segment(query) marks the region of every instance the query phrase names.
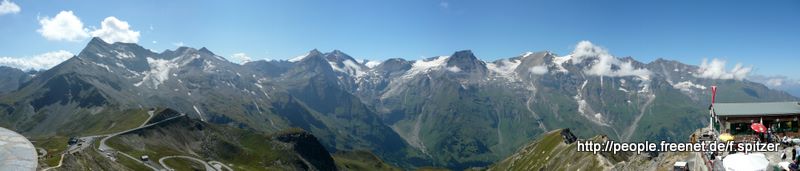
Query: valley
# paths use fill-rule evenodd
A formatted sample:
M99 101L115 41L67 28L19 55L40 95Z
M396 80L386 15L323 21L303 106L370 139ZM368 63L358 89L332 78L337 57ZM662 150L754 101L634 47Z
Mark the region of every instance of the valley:
M518 56L490 61L481 60L470 50L457 51L450 55L413 60L394 58L368 65L339 50L324 53L315 49L290 60L264 60L234 63L204 47L199 49L187 47L155 52L133 43L109 43L94 37L81 53L48 70L29 72L14 71L21 83L8 84L9 90L0 94L0 126L12 128L36 141L49 154L42 159L42 168L62 169L87 168L122 170L175 169L257 170L268 169L291 170L322 169L397 169L444 168L456 170L488 167L516 152L530 142L558 129L570 128L583 138L601 134L618 141L679 140L707 123L705 106L710 103L708 86L720 86L717 101L730 102L791 101L799 98L744 79L714 79L698 74L704 68L664 59L643 63L628 57L614 57L604 49L589 42L579 42L571 54L559 55L548 51L523 53ZM66 137L77 137L80 145L63 148ZM305 151L294 146L313 147L324 153Z

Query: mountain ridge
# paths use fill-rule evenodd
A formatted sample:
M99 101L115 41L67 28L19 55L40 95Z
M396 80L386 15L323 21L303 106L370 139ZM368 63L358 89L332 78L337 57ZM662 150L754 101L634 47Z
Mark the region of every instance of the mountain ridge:
M648 63L639 62L631 57L617 58L598 48L577 48L571 55L559 56L548 51L523 53L518 56L488 62L481 60L469 50L456 51L451 56L440 56L411 61L400 58L388 59L371 68L338 50L326 53L314 49L292 60L254 61L242 64L233 63L205 48L198 49L182 47L157 53L135 44L121 43L107 43L95 38L76 56L31 78L14 91L0 97L1 125L35 137L58 134L73 135L85 134L84 130L70 128L88 118L99 118L128 109L158 107L171 108L201 121L269 133L292 127L299 127L318 137L328 151L368 150L390 163L406 168L436 166L457 169L485 166L510 154L530 140L555 128L569 127L574 130L582 130L578 136L604 134L615 140L672 140L706 124L705 114L711 85L719 85L718 102L798 100L790 95L747 80L703 78L697 75L699 67L674 61L658 60ZM687 128L674 128L674 123L683 123Z

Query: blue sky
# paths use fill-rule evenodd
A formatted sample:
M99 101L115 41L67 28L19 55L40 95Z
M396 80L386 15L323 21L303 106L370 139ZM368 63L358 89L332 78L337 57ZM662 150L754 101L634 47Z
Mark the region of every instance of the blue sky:
M527 51L549 50L562 55L569 54L579 41L588 40L607 49L616 56L631 56L643 62L649 62L658 58L672 59L691 64L699 64L703 58L717 58L727 60L730 68L736 63L754 67L754 74L773 76L780 75L795 79L800 78L797 66L800 62L800 56L796 52L800 38L800 1L535 1L456 1L452 0L386 1L128 1L28 1L10 0L21 10L0 15L0 57L29 58L43 53L63 50L77 54L88 43L88 38L70 41L46 39L37 29L42 28L41 19L47 17L52 18L62 11L72 11L88 31L100 28L102 20L111 16L128 23L131 30L139 32L138 44L157 51L176 48L175 44L182 42L187 46L208 48L221 56L229 57L237 53L244 53L255 59L287 59L317 48L323 51L339 49L359 59L384 59L392 57L411 59L441 55L448 55L457 50L470 49L485 61L515 56Z

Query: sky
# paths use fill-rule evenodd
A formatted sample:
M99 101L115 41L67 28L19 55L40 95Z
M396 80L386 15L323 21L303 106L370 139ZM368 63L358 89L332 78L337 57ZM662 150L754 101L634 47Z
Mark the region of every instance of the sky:
M449 55L458 50L470 49L480 58L487 61L516 56L528 51L549 51L562 55L570 54L578 43L585 40L604 48L616 57L631 56L642 62L649 62L659 58L675 60L688 64L701 65L702 59L726 61L726 68L731 69L737 64L752 68L750 75L766 80L778 78L800 85L798 42L800 38L800 1L783 0L769 1L741 1L737 0L715 1L511 1L435 0L379 1L370 0L320 1L299 0L295 1L157 1L153 0L135 1L36 1L2 0L0 13L0 59L41 68L53 65L51 59L63 59L70 54L78 54L93 36L120 42L136 43L158 52L181 45L198 48L206 47L217 54L235 61L246 59L289 59L316 48L322 51L341 50L358 59L379 60L396 57L418 59L441 55Z

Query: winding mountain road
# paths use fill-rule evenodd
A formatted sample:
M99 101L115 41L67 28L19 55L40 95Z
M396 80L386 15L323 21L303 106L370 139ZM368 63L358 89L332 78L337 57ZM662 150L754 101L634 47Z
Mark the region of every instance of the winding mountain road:
M204 165L205 166L205 170L210 171L216 171L217 169L213 167L208 163L204 161L203 160L188 156L167 156L160 158L158 162L165 168L170 171L175 170L169 167L165 164L164 160L172 158L181 158L196 161L194 162L198 162Z
M111 134L110 134L102 139L101 139L99 148L98 149L103 152L113 151L117 151L117 153L122 154L122 155L140 163L150 168L150 169L158 171L159 169L155 167L141 161L141 160L134 157L121 151L116 150L112 148L106 144L107 140L114 137L115 136L142 129L168 121L181 117L186 116L186 114L182 113L178 116L171 117L154 123L148 124L147 123L151 120L153 116L152 112L153 111L149 112L151 114L149 118L140 126L139 127L123 131Z
M116 150L113 148L107 145L107 141L115 136L135 131L146 128L172 120L177 118L186 116L185 112L180 114L180 115L172 117L154 123L146 124L151 121L154 116L154 111L148 111L149 117L138 127L114 133L101 135L95 135L91 136L81 137L81 139L93 139L103 137L100 141L98 148L99 152L104 153L109 156L106 157L111 158L111 152L114 151L119 154L139 163L155 171L163 170L156 167L162 167L167 169L165 170L175 170L168 167L164 162L165 159L174 158L180 158L187 159L198 162L202 163L205 167L206 170L213 171L222 171L223 169L233 171L233 169L226 165L218 161L211 161L207 162L197 158L186 156L168 156L160 158L158 162L159 162L160 166L154 166L150 164L146 163L135 157L121 151ZM63 160L66 153L71 150L66 150L61 153L61 158L58 165L52 167L44 168L43 171L45 171L61 167L63 164ZM73 150L79 151L84 149L85 147L81 147Z
M234 171L233 169L226 165L218 161L209 161L208 163L216 168L217 170L222 171L224 170L221 168L226 168L224 169L230 171ZM215 167L218 166L220 167Z

